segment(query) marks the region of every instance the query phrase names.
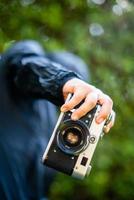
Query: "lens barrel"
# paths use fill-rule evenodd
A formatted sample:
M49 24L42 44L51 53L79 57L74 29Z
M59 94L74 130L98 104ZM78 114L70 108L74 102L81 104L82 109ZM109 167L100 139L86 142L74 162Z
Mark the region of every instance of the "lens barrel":
M78 154L82 151L88 146L89 140L89 135L90 137L89 131L87 125L83 123L83 122L79 120L75 121L71 120L65 120L60 126L58 130L57 137L57 143L60 149L64 152L68 154L70 154L74 155Z

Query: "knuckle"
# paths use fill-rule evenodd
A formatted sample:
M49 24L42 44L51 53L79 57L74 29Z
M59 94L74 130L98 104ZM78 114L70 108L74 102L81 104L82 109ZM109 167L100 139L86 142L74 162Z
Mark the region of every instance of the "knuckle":
M84 107L80 109L80 111L82 115L86 114L87 110L85 107Z
M65 109L69 109L71 105L71 103L67 103L69 104L65 104L64 108L65 106Z
M106 98L109 104L112 105L113 105L113 100L111 99L112 98L107 95L106 96L106 97Z
M109 100L110 105L113 105L113 102L111 98L109 96L108 102Z
M97 95L98 94L103 95L103 93L100 89L96 88Z
M96 101L92 100L90 102L90 107L94 107L96 105Z
M97 99L96 97L92 95L93 96L88 98L90 99L87 99L88 104L92 107L94 107L96 105Z
M96 87L92 85L88 85L88 89L89 88L91 89L89 90L96 91L97 88Z
M69 101L66 105L66 108L69 109L71 109L73 106L74 108L75 102L73 100Z
M81 94L77 94L74 98L74 102L79 102L79 100L80 100L82 95Z
M80 117L86 114L86 109L84 108L79 108L76 112L79 117Z

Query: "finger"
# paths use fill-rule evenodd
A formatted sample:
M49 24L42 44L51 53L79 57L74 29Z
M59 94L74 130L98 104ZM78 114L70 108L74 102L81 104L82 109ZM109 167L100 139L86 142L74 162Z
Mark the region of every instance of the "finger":
M103 131L106 135L110 130L110 128L108 127L104 127L103 130Z
M115 123L111 122L106 126L104 126L104 130L103 128L104 133L108 133L113 126L114 124Z
M88 94L84 102L79 108L74 111L71 117L72 120L77 120L88 113L93 107L95 107L96 104L98 99L98 94L94 92L93 92L89 94Z
M110 97L106 95L102 95L99 99L98 102L102 105L101 110L99 114L96 119L97 124L98 123L101 123L103 121L108 117L112 110L113 103Z
M104 133L108 133L113 126L115 121L116 115L116 113L112 110L107 120L103 129Z
M116 113L112 110L108 117L107 118L105 124L106 126L110 124L112 123L110 122L114 123L116 114L114 114Z
M77 91L76 91L70 101L66 102L61 108L61 111L64 112L65 112L72 109L77 105L86 97L86 93L84 92L82 91L84 90L79 90Z

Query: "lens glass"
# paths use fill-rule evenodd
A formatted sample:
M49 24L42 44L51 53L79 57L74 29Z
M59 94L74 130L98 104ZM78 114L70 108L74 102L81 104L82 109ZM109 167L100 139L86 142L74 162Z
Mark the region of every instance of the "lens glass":
M81 141L82 143L82 138L81 131L77 128L73 127L75 128L70 128L66 129L63 136L63 140L66 145L70 147L74 147L80 145Z

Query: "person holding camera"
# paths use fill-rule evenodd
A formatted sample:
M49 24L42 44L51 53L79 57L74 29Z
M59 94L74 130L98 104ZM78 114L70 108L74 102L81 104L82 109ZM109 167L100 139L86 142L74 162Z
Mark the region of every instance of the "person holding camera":
M2 55L0 61L0 83L1 87L0 98L0 159L1 163L0 168L0 199L4 199L13 200L17 199L22 200L34 200L43 199L47 192L53 178L53 171L43 166L40 161L41 157L49 139L57 119L56 114L56 109L54 105L61 107L61 111L64 112L71 110L83 100L83 104L73 112L71 119L75 121L79 119L91 110L98 102L101 106L101 110L96 119L96 123L100 123L108 118L112 110L113 102L110 97L94 86L84 81L82 74L68 67L67 63L63 61L62 54L60 59L59 54L46 54L40 45L34 41L23 41L15 44ZM107 134L114 124L114 116L104 130ZM72 98L67 103L65 100L69 93L73 94ZM78 62L76 62L75 67L77 69ZM57 55L59 56L57 60Z

